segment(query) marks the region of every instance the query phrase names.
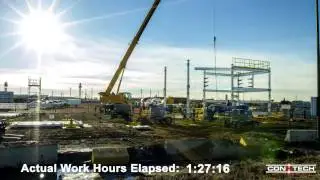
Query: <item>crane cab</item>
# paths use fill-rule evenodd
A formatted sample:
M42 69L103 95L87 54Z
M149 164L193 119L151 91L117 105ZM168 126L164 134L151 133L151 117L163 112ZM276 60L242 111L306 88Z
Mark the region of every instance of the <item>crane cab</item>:
M130 102L132 98L132 97L131 93L127 92L121 92L117 94L112 93L107 95L105 92L101 92L100 95L100 102L103 104L117 103L122 104L126 104Z
M119 95L120 95L125 99L123 100L130 101L131 101L132 97L132 94L129 92L120 92Z

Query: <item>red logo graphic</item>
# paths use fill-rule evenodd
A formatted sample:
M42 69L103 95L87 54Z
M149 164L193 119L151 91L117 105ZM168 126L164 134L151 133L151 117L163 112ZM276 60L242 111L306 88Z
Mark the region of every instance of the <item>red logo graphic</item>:
M288 175L289 174L292 172L292 166L289 164L288 163L285 167L285 169Z

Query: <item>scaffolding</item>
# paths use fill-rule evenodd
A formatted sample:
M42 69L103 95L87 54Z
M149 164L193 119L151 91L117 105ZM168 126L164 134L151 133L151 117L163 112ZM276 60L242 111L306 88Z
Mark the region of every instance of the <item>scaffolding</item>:
M231 93L231 102L240 102L240 94L254 92L268 92L268 112L271 113L271 69L269 61L255 60L242 58L238 58L234 57L232 60L231 68L221 67L196 67L195 70L203 71L204 78L203 80L204 84L203 89L203 98L206 92L220 92ZM231 89L208 89L207 86L208 80L206 82L207 76L214 76L217 80L218 76L230 77L231 81ZM268 88L257 88L255 85L255 75L266 74L268 75ZM244 79L247 78L248 82L247 84L244 84ZM205 103L205 98L204 101Z
M39 114L40 110L41 106L40 108L41 102L40 104L41 98L41 78L37 79L31 78L29 76L28 81L28 104L27 108L29 109L29 117L35 118L34 119L34 120L38 121L40 120L40 116Z
M41 78L37 79L34 79L29 77L28 80L28 102L30 102L36 99L40 99L41 97Z

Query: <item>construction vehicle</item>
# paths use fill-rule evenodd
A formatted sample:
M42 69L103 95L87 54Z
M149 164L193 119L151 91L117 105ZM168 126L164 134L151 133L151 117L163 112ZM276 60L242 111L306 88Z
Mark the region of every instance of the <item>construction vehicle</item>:
M163 102L164 101L158 98L142 98L140 102L140 107L138 107L134 108L133 119L135 121L139 123L144 125L155 124L165 124L169 125L172 124L173 120L173 114L168 111L168 105L164 106Z
M192 110L193 120L198 121L200 121L204 119L204 109L202 108L193 108Z
M174 97L169 96L169 97L166 98L166 104L174 104Z
M142 107L139 112L140 113L137 113L134 120L138 122L143 125L158 124L160 124L171 125L173 121L173 114L170 113L166 110L168 109L164 107L163 104L152 104L146 108L143 109Z
M125 54L122 59L106 90L105 92L99 92L101 105L99 107L100 113L108 114L112 114L113 117L117 115L121 115L123 117L129 117L131 113L131 93L127 92L119 92L120 87L121 85L122 79L127 62L138 42L141 36L150 20L158 6L160 2L160 0L155 0L151 8L146 16L137 33L133 39ZM120 80L119 81L116 93L112 93L112 90L118 80Z
M258 126L261 124L257 121L253 120L252 112L247 105L238 105L240 106L236 106L232 107L232 110L228 112L230 114L227 116L231 117L229 119L225 119L225 127L238 128L243 127L247 127L249 126L253 128Z
M183 97L176 97L168 96L166 99L167 104L186 104L187 100L187 98Z

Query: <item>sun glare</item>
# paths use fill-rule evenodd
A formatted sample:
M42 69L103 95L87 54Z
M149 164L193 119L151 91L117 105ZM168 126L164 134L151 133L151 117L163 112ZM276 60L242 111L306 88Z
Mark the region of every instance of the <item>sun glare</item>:
M0 59L12 51L23 46L29 50L35 51L40 65L43 54L53 54L65 50L63 45L70 45L76 38L66 32L66 30L77 25L97 20L100 20L128 14L146 9L142 8L122 12L82 19L68 22L60 22L61 17L72 10L81 0L76 0L72 1L71 5L58 12L58 7L61 0L52 0L50 6L46 7L42 6L42 0L25 0L25 7L27 7L28 11L24 12L15 7L10 0L6 0L4 1L0 0L0 5L4 4L19 16L19 21L17 18L11 19L0 17L0 21L3 21L14 24L16 28L15 31L2 34L0 34L0 38L13 36L19 36L20 40L0 54Z
M39 53L51 52L56 50L66 38L66 34L64 32L63 27L59 20L58 16L49 11L38 10L32 11L24 17L19 25L19 31L22 37L23 41L27 46L27 48L32 49Z

